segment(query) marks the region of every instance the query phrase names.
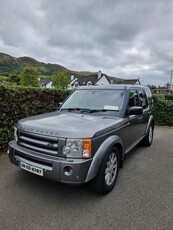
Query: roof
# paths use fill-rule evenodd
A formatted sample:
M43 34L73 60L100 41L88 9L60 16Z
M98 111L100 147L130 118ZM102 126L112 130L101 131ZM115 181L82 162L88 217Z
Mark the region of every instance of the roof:
M137 82L140 83L139 79L119 79L117 83L118 84L132 84L133 85L137 83Z
M112 77L107 75L103 73L101 73L101 75L98 79L98 73L93 74L88 76L79 76L75 78L76 80L71 84L73 85L76 81L80 84L78 85L86 85L89 80L92 84L93 85L97 84L98 81L103 77L105 77L111 85L112 84L131 84L133 85L138 83L139 85L140 83L140 82L139 78L133 79L123 79L115 77Z
M89 81L93 84L95 84L96 83L98 79L98 75L96 74L92 74L94 75L84 76L80 76L76 77L76 81L80 84L78 85L86 85L88 81L89 83ZM75 82L74 80L74 82L73 85Z
M138 88L142 89L147 88L149 87L142 85L138 85L122 84L109 84L107 85L100 85L84 86L80 86L76 89L125 89Z
M115 77L110 77L107 75L103 73L101 73L101 75L98 79L98 73L93 74L88 76L79 76L74 79L77 79L72 83L74 84L76 80L79 83L79 85L86 85L88 81L89 82L90 81L93 85L97 84L98 81L103 77L105 77L111 85L111 83L117 83L117 79L118 81L121 80Z
M45 84L45 86L51 82L51 79L40 79L40 81L44 86Z

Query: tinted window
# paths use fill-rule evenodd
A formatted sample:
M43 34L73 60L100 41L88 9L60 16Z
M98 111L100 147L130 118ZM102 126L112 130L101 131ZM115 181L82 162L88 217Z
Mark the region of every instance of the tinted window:
M130 92L129 103L129 107L137 106L141 105L139 103L139 100L137 90L131 90Z
M153 106L153 98L151 92L149 88L146 88L145 92L146 91L147 98L148 96L149 105L152 106Z
M148 102L146 94L144 90L139 90L139 97L141 105L143 108L143 109L147 109L148 107Z

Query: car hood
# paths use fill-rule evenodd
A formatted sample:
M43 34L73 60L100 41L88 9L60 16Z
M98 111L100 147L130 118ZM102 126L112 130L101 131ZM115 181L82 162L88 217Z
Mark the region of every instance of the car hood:
M124 119L111 116L107 116L99 114L95 115L74 113L70 112L64 113L51 112L53 113L46 113L48 114L39 115L23 119L20 120L17 125L17 128L24 131L43 135L60 137L65 138L87 138L101 135L107 132L120 127L122 124Z

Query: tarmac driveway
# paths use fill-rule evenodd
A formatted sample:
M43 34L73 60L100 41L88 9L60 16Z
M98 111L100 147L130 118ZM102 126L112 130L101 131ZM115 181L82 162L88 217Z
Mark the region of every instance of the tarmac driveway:
M65 186L23 171L9 162L7 155L0 155L0 229L17 230L31 229L35 230L52 229L61 230L65 229L70 230L87 230L91 229L95 230L100 229L127 230L156 230L173 229L173 128L161 127L156 127L153 145L148 148L139 146L127 157L124 163L124 168L120 170L118 181L113 191L105 196L100 196L89 189L88 186L76 187Z

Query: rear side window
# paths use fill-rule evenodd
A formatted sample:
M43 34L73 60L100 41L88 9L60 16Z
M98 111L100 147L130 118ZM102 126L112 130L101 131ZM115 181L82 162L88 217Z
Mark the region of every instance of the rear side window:
M153 104L153 99L152 94L149 88L147 88L145 89L146 93L146 94L148 98L149 104L152 108Z
M148 108L148 102L146 94L144 90L139 90L139 98L141 105L142 106L144 110Z
M137 90L133 89L135 90L131 90L130 92L129 103L128 107L129 105L129 108L135 106L139 106L140 105L139 101L138 94Z

